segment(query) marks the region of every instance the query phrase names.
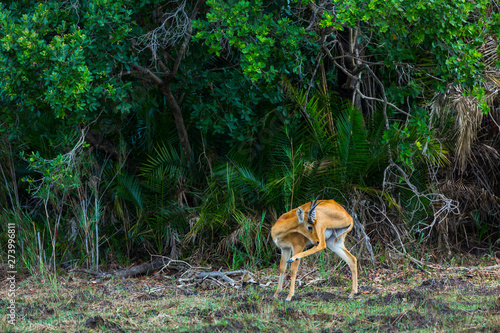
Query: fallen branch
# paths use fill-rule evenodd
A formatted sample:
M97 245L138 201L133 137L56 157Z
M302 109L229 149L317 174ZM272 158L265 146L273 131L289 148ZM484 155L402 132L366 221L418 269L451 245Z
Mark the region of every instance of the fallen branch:
M267 287L273 282L269 281L265 284L260 283L252 279L251 279L247 281L245 281L242 283L242 287L244 287L250 284L262 287Z
M141 275L149 275L154 272L161 269L173 269L179 271L187 268L189 269L193 268L189 264L183 261L177 260L173 260L167 257L161 257L154 260L150 263L135 266L129 269L126 269L113 272L100 272L86 269L76 268L69 270L69 272L80 272L85 273L96 276L102 279L108 279L112 277L120 278L124 278L135 277Z
M435 269L448 270L468 271L469 272L479 270L488 270L486 271L494 270L498 270L499 275L500 273L500 265L487 266L485 267L479 266L469 267L457 266L459 267L454 266L450 266L446 267L447 266L441 266L431 265L429 266Z
M215 272L199 272L196 278L201 279L212 278L216 278L216 277L220 278L225 281L233 285L237 282L227 276L228 275L222 272L217 271Z

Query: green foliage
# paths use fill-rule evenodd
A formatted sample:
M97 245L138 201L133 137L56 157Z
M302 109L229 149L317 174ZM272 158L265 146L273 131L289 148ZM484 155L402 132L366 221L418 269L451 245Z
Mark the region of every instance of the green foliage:
M48 198L53 190L59 192L66 193L72 189L78 188L81 184L79 175L75 171L75 165L78 161L73 160L75 154L68 154L64 155L60 154L54 159L48 160L40 156L39 152L33 153L28 157L24 157L24 152L20 155L30 164L30 169L38 173L41 177L34 178L33 176L29 176L23 179L29 184L28 191L29 192L40 198Z
M268 230L280 214L317 197L332 198L348 206L375 196L383 209L373 208L373 218L382 220L388 216L412 237L418 236L411 227L430 224L438 202L414 192L442 191L436 184L456 172L445 169L456 156L452 110L439 110L437 93L455 86L484 112L498 109L497 86L499 9L487 1L373 1L368 3L355 0L323 2L321 7L311 0L277 2L243 1L80 0L75 2L18 0L0 4L0 133L2 142L0 195L2 218L19 221L24 242L41 242L42 254L34 247L26 263L41 259L40 267L48 263L46 255L57 261L76 259L92 268L105 261L126 261L153 253L179 257L193 254L219 260L234 268L249 264L267 266L274 258ZM482 207L464 208L480 240L496 239L493 220L497 210ZM172 117L170 97L178 104L192 149L192 160L183 156L178 132L179 120ZM499 151L495 128L485 120L476 127L489 141L484 151ZM491 199L499 197L495 175L485 189ZM480 174L496 174L496 153L491 153L491 163ZM183 39L190 30L188 18L196 14L191 39ZM359 83L359 92L342 81L344 76ZM462 109L464 119L473 112L466 104ZM181 60L174 76L171 71L175 59ZM498 122L494 112L490 120Z
M191 94L186 99L187 108L191 110L191 118L199 129L210 139L223 136L233 144L249 140L257 134L262 128L261 119L263 115L262 109L267 111L273 105L278 105L283 100L280 91L276 86L254 84L248 87L248 80L240 72L212 72L196 69L189 75L199 76L200 80L193 82Z
M131 105L125 101L131 84L121 81L113 72L121 65L129 62L127 34L132 30L133 24L130 19L131 11L125 9L120 2L103 1L85 1L79 6L72 7L68 4L56 2L22 4L13 1L9 6L2 4L0 8L0 74L2 78L0 85L0 94L12 107L8 114L9 119L20 118L22 126L32 126L45 113L61 120L60 124L67 124L71 125L94 119L96 115L106 109L122 112L129 112Z
M191 209L181 204L186 199L188 194L184 192L188 187L189 183L193 184L195 178L191 176L192 172L182 158L179 151L171 147L161 146L155 150L155 154L148 159L142 167L141 182L140 189L145 193L145 205L140 207L144 215L144 219L148 232L148 237L153 245L154 250L159 253L163 253L169 250L172 257L178 257L181 246L181 237L189 232L187 220Z
M445 166L448 162L447 156L447 151L436 137L435 132L429 125L429 117L425 110L421 108L416 108L411 119L405 124L398 122L394 122L389 129L384 131L383 137L383 143L389 144L396 149L392 150L396 161L406 168L410 173L414 172L417 166L428 162L434 166Z
M335 124L337 134L336 139L338 146L339 157L341 168L341 185L349 181L357 183L364 173L371 158L370 149L362 115L358 109L351 107L343 114L339 115Z
M232 233L236 233L236 244L231 246L233 253L232 267L234 270L238 269L241 265L246 263L252 267L267 267L270 263L271 255L274 249L274 245L269 243L263 229L263 226L265 222L265 211L262 215L260 219L256 219L250 218L241 212L236 211L233 216L237 224L238 229Z
M331 12L323 11L322 27L332 27L339 30L359 27L364 31L371 31L366 35L378 41L370 45L373 53L383 54L384 64L390 68L403 64L415 64L414 79L424 79L428 74L440 80L432 80L430 89L444 90L449 83L472 87L483 81L483 71L482 54L479 50L490 34L499 32L499 13L490 14L489 0L484 0L475 2L442 0L429 2L425 1L372 1L368 4L357 0L348 0L337 4L334 17ZM416 89L421 90L423 86L419 85Z
M252 83L262 79L270 83L280 74L293 72L297 73L302 71L301 62L305 60L300 49L301 43L307 36L305 29L286 17L279 17L273 12L279 8L268 8L266 13L263 1L245 1L235 0L229 1L211 0L206 2L210 6L210 10L206 15L206 20L200 19L196 21L195 27L198 31L194 39L204 40L209 52L219 57L232 48L239 51L240 65L244 74ZM223 46L227 43L227 47Z

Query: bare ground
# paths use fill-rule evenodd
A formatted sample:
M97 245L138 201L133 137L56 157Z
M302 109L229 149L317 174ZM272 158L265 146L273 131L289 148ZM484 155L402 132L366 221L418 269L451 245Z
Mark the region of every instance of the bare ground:
M5 282L0 287L1 331L22 332L54 331L59 332L254 332L291 332L295 331L318 332L360 332L367 331L394 332L409 331L500 332L500 270L463 270L440 268L429 268L424 272L413 268L387 269L366 269L360 274L359 293L354 300L348 300L351 282L348 269L320 273L315 268L304 265L299 274L305 287L297 288L295 298L289 303L284 302L288 289L284 290L278 299L273 299L277 271L267 270L256 273L257 284L246 284L243 277L235 286L229 286L213 279L208 279L182 287L179 278L168 273L132 279L98 281L82 275L62 276L52 283L41 282L31 276L19 282L16 300L16 323L13 327L6 321L7 301Z

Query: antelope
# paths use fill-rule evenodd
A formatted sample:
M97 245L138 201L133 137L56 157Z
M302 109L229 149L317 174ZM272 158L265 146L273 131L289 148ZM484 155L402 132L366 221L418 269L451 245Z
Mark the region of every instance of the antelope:
M352 218L341 205L333 200L316 201L305 204L282 215L273 226L271 230L272 239L281 250L280 273L277 290L273 297L277 298L282 289L287 263L291 263L291 274L290 291L285 301L290 301L295 294L295 282L298 269L300 263L300 259L325 249L327 247L341 257L349 266L352 276L352 290L348 298L353 298L358 291L357 284L357 259L345 247L344 241L347 234L354 227ZM303 252L304 247L312 242L315 246L308 250ZM307 213L307 221L303 220ZM293 257L290 256L293 250Z

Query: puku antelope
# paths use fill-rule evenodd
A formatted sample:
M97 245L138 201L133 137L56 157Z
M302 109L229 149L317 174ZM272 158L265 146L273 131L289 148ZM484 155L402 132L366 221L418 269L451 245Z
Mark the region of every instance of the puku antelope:
M349 265L352 276L352 290L350 294L350 299L358 292L357 283L357 260L345 247L344 241L347 234L353 227L353 222L352 218L345 210L342 206L333 200L326 200L318 202L316 199L314 202L307 203L282 215L273 226L271 230L272 239L281 250L280 273L278 287L274 297L278 297L279 293L282 289L287 263L291 263L291 274L290 290L286 301L290 301L294 294L295 290L295 282L298 268L300 263L300 259L325 249L327 247L338 255ZM316 245L309 250L302 252L305 246L312 243ZM307 213L307 221L303 220ZM290 256L293 250L293 257Z

